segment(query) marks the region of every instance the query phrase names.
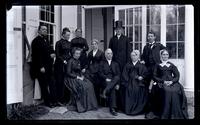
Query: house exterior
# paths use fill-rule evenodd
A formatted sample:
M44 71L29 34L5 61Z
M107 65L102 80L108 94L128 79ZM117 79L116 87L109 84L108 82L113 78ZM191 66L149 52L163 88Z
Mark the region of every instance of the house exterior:
M48 38L53 46L55 47L55 43L60 39L62 28L67 27L72 31L71 40L74 36L75 28L80 27L83 31L83 35L87 40L89 46L92 39L98 39L100 42L100 49L105 50L108 46L110 38L114 35L114 22L117 20L122 20L125 28L125 34L132 40L133 49L139 49L141 52L146 43L146 36L148 31L152 30L156 33L157 41L168 47L172 51L170 52L171 60L178 68L180 72L180 82L184 87L186 91L194 93L194 9L192 5L81 5L61 6L55 5L57 6L13 6L7 13L7 104L22 102L25 104L29 104L33 103L34 81L30 79L29 70L27 62L29 62L29 46L34 38L37 34L37 29L40 23L44 23L48 25Z

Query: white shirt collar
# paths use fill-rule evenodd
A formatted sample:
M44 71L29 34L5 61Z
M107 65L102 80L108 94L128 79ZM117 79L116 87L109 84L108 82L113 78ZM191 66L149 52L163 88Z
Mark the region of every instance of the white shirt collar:
M118 40L121 36L121 33L120 35L117 35Z
M162 63L160 63L161 68L162 67L166 66L169 67L170 65L171 64L167 62L169 61L162 61Z
M93 58L95 56L98 50L99 49L91 51L93 52Z
M154 40L152 43L148 43L151 45L152 45L156 42Z
M132 62L134 66L135 66L138 61L134 62Z
M107 60L109 65L111 65L111 61L113 60Z

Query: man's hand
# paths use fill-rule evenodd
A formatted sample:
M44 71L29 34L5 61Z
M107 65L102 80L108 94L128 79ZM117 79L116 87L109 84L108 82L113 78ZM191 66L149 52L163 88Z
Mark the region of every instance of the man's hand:
M57 56L53 53L49 56L51 56L51 58L55 58Z
M111 79L107 78L106 77L106 82L111 82Z
M45 73L45 68L43 66L40 70L41 73Z
M145 62L144 61L140 61L140 63L145 64Z
M119 90L120 86L118 85L116 85L115 88L117 90Z
M144 77L140 76L139 75L138 80L142 81L140 80L143 80L143 78Z
M65 59L63 63L66 64L67 64L67 61Z

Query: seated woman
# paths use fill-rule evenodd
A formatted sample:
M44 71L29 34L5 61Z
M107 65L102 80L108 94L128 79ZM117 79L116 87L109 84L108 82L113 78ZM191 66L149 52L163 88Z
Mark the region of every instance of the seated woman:
M72 49L72 53L73 57L69 60L67 64L67 68L65 80L65 84L69 89L70 90L72 95L71 96L70 103L72 103L68 105L74 106L77 110L79 112L84 112L90 110L97 109L98 106L94 90L93 85L88 79L84 78L83 74L82 74L79 58L81 54L81 49L75 47L75 48Z
M168 61L169 55L168 51L165 49L164 49L160 51L161 59L162 63L156 65L153 74L153 78L157 85L160 90L158 94L162 95L161 96L161 109L159 114L161 119L186 119L188 118L187 107L187 100L184 91L183 87L179 82L179 76L180 78L179 72L176 66L170 62Z
M144 113L144 110L147 102L148 92L148 88L145 80L148 74L147 75L147 70L144 64L141 64L139 60L140 54L141 53L137 50L133 50L131 53L131 61L126 64L123 70L122 77L122 83L125 87L124 96L124 109L126 114L131 115L136 115L142 113Z

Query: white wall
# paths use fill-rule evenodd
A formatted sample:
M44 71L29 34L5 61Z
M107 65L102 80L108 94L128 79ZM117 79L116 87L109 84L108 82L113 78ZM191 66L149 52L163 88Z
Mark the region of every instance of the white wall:
M22 72L22 29L21 31L22 25L22 8L19 6L13 6L11 10L7 11L7 53L7 75L7 87L6 85L7 93L7 104L17 103L18 102L22 102L23 100L23 86L22 77L23 79ZM14 30L14 28L18 28L18 30Z
M69 6L62 6L62 10L61 14L62 12L62 16L61 20L62 18L61 26L62 28L67 27L69 28L72 33L71 38L70 36L70 40L75 37L74 32L77 27L77 6L73 5Z

